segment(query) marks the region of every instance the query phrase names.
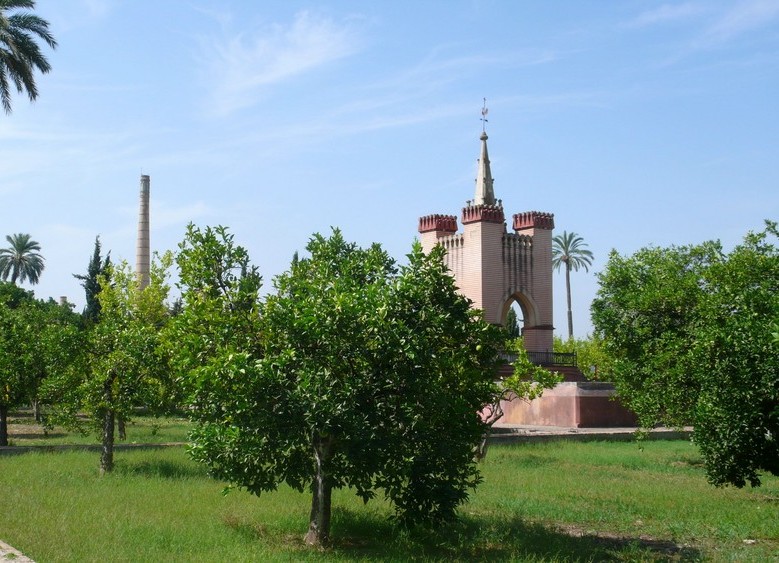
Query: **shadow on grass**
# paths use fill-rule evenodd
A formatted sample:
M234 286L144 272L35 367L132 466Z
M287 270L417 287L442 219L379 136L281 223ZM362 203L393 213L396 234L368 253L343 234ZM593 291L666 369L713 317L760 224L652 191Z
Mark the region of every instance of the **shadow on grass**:
M10 433L9 437L14 440L43 440L61 438L66 436L67 434L60 432L51 432L45 433L42 431L40 432L33 432L29 433L21 432L14 432Z
M702 561L702 554L696 549L677 545L673 542L635 537L597 536L551 529L540 524L528 523L516 517L468 516L434 531L415 530L411 531L402 530L378 516L371 516L343 510L334 510L332 530L333 543L331 550L334 555L371 559L476 561L512 560L549 561Z
M128 462L124 460L118 460L114 469L114 473L119 475L138 476L153 478L174 479L207 478L207 472L205 468L199 465L185 462L174 462L163 460L159 460L132 462Z

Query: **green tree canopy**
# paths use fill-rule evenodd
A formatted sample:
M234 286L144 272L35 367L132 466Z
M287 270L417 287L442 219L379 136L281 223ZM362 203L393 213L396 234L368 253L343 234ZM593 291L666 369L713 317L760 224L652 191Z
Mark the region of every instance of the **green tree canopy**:
M628 258L612 253L605 269L599 276L600 288L592 307L593 324L611 360L611 375L621 399L638 414L644 427L661 423L675 426L693 424L695 441L701 449L709 478L714 484L759 485L759 471L779 472L779 350L771 328L779 317L779 250L776 246L777 224L769 221L764 232L748 235L742 244L726 255L718 243L710 242L695 246L643 249Z
M350 487L366 501L381 491L395 505L398 519L405 522L434 521L450 518L480 479L473 455L488 426L478 413L501 392L493 377L506 332L488 323L457 293L437 248L427 257L416 244L406 266L399 267L377 244L365 250L345 241L337 229L329 238L315 235L307 247L310 256L293 261L290 270L275 279L276 294L268 296L258 309L258 275L244 263L245 253L223 229L201 231L191 226L178 258L185 307L173 323L179 368L186 368L196 426L192 451L195 458L208 464L215 475L257 494L275 489L281 482L313 494L307 542L318 545L328 540L332 488Z
M27 302L13 308L9 307L5 304L0 304L0 446L8 446L8 417L10 409L32 399L36 374L30 369L29 343L35 339L32 326L29 321L30 310L35 306L35 302Z
M28 281L32 284L37 284L44 267L44 258L39 252L41 248L39 243L31 239L29 234L19 233L5 236L9 246L4 248L0 248L0 276L5 282L10 276L10 281L15 284L17 280L22 283Z
M51 66L36 42L36 37L42 40L52 48L56 48L57 43L50 31L47 21L25 10L32 10L35 6L35 0L0 0L0 100L6 114L11 114L11 86L15 87L18 93L26 91L31 102L37 99L38 93L34 74L36 70L45 74L51 70Z
M41 395L40 388L48 378L62 372L78 352L79 333L77 316L66 306L58 304L51 300L44 302L36 300L27 292L3 282L0 286L9 286L17 291L12 292L0 291L0 446L8 445L7 420L9 409L38 399Z
M86 351L81 365L76 366L50 388L50 393L59 397L57 422L81 427L80 418L74 417L78 413L86 415L89 425L99 433L102 444L100 467L101 473L112 471L116 419L130 420L133 408L143 406L157 413L168 409L176 396L170 375L168 348L162 345L162 330L168 319L168 309L165 302L169 289L167 278L172 256L168 253L152 261L149 285L141 290L136 274L125 261L111 267L107 275L100 278L100 290L98 294L101 311L98 322L89 328L86 337Z

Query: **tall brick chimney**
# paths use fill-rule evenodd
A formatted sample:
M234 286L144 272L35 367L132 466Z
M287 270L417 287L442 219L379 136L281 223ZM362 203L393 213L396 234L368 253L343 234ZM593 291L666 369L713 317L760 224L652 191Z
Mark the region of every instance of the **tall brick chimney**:
M141 175L140 182L140 203L138 229L136 251L136 274L138 277L141 290L149 285L150 281L150 234L149 209L150 187L150 177L147 175Z

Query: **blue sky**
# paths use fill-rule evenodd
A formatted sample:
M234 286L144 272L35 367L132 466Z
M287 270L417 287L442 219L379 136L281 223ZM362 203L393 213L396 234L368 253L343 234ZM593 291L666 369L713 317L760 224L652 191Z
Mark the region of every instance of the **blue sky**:
M46 265L36 296L65 296L83 308L83 290L71 274L85 272L96 234L115 259L134 260L140 174L151 175L152 248L159 251L176 248L187 223L228 226L264 274L266 289L313 233L340 227L347 238L363 245L376 241L402 261L416 235L418 217L431 213L456 214L473 195L482 99L487 97L489 146L496 191L508 214L531 210L554 212L557 235L564 230L580 233L596 256L592 270L573 274L574 329L580 337L590 332L589 305L597 289L596 276L613 248L624 254L648 245L688 244L718 238L729 248L766 219L779 217L779 0L605 1L448 0L415 2L179 0L37 0L36 13L49 21L60 48L48 54L54 71L38 79L40 97L36 103L15 95L12 115L0 115L0 235L25 231L41 243ZM555 274L555 324L557 334L566 334L564 275Z

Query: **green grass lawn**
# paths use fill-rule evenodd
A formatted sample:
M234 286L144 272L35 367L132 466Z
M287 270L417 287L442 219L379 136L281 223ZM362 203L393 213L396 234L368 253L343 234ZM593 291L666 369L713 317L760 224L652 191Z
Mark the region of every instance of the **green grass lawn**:
M35 422L31 411L20 411L11 414L10 422L9 445L14 446L78 445L96 445L100 443L95 431L84 434L59 427L47 430ZM155 444L186 441L190 425L186 418L176 417L165 417L135 416L126 425L127 441L120 441L117 434L116 444Z
M285 488L259 498L237 490L222 496L224 484L209 479L203 468L190 460L182 447L117 452L115 474L99 478L97 452L34 453L0 457L0 537L40 563L55 561L298 561L302 560L453 561L650 561L677 560L764 561L779 560L779 478L768 477L760 489L715 488L707 484L695 447L686 442L647 442L641 450L635 443L609 442L558 442L491 447L483 466L485 480L462 509L460 521L433 532L399 530L388 520L392 508L382 501L364 504L347 490L334 494L333 546L325 551L311 551L302 544L311 497Z

